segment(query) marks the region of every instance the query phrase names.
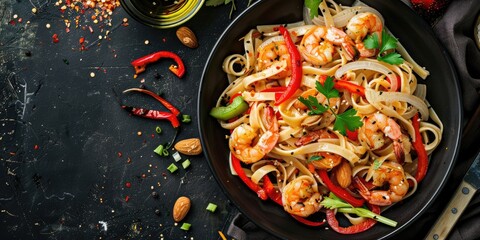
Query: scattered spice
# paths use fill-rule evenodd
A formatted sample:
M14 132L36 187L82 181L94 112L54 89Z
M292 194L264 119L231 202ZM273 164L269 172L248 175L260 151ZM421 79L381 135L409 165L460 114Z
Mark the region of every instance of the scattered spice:
M39 148L40 147L36 144L35 146L34 144L34 150L38 150Z
M117 156L120 157L122 157L122 152L117 152Z
M52 26L48 23L46 25L47 30L48 29Z
M31 10L33 14L36 14L37 12L37 8L33 7L35 8L31 8L33 9Z
M31 51L27 50L26 52L25 50L25 56L29 57L33 56L32 55Z
M125 197L125 202L128 202L130 198L128 195Z
M66 59L62 59L63 62L67 65L69 65L69 61Z
M158 199L159 197L159 196L158 192L155 191L154 190L151 194L154 199Z
M131 188L131 183L130 182L126 182L125 185L126 188Z
M154 213L158 216L160 216L161 212L160 209L156 208L154 211Z

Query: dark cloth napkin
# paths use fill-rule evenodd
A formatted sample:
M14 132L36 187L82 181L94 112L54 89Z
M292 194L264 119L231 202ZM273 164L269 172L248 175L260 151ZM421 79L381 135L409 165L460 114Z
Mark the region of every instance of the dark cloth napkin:
M480 2L476 0L454 0L449 5L442 16L432 23L432 27L437 37L445 47L457 69L462 93L465 123L463 129L462 144L456 165L445 187L430 208L423 214L422 218L417 220L396 236L395 239L423 239L451 198L480 148L480 110L479 106L480 86L480 51L474 40L474 24L480 12ZM477 192L447 238L454 240L480 239L480 194ZM264 231L240 213L234 213L232 220L226 231L228 235L238 240L253 239L258 240L274 240L279 239ZM402 1L409 5L407 0Z

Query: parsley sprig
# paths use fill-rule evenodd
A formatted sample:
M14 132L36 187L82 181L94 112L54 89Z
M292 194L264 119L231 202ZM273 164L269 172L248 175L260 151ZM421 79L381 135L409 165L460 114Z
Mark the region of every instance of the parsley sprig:
M377 60L385 62L394 65L402 64L404 61L400 54L399 54L394 51L389 51L396 49L398 41L397 39L388 33L384 30L382 30L382 34L381 45L379 42L378 35L376 34L369 35L364 41L364 46L368 49L379 49L379 52L377 56Z
M206 6L212 6L214 7L219 6L223 4L226 5L230 3L231 3L231 7L229 15L229 18L231 18L233 11L236 10L235 0L207 0L205 3ZM253 0L249 0L247 6L251 6L250 5L252 1Z
M354 131L363 125L360 117L356 115L357 111L353 108L346 111L340 114L336 114L334 110L330 106L330 98L337 98L340 96L338 91L334 87L333 77L328 76L322 86L321 82L316 82L316 87L317 91L321 93L325 96L327 100L327 104L323 105L318 102L317 98L313 96L309 96L308 98L299 97L298 100L304 104L310 111L307 113L310 115L319 115L329 110L336 117L333 129L339 132L343 135L346 135L346 128L350 131Z

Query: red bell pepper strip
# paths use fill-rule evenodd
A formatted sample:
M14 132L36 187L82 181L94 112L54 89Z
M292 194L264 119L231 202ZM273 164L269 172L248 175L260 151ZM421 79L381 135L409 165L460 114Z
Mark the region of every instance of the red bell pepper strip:
M263 178L263 187L269 198L281 206L283 206L282 199L282 195L274 188L272 183L268 176L266 174ZM308 226L312 226L314 227L323 225L326 221L318 222L311 221L302 217L291 214L290 214L292 217L301 223L306 225Z
M426 174L428 167L428 156L424 145L422 139L422 137L419 130L420 126L420 123L418 113L416 113L413 118L412 120L412 124L415 132L415 141L413 141L413 146L418 156L417 171L415 175L415 179L419 182L422 181Z
M335 211L331 209L327 209L326 214L328 223L333 230L339 233L344 234L353 234L365 231L369 229L375 225L377 221L370 218L367 219L361 223L347 227L340 227L338 221L335 216ZM373 213L379 214L380 213L380 209L379 207L374 205L368 204Z
M124 91L122 92L125 93L132 91L135 91L150 95L151 96L161 103L171 112L176 116L177 116L181 113L180 112L178 109L165 99L161 97L153 92L145 89L137 88L131 88Z
M157 61L162 58L168 58L172 59L176 62L177 66L173 65L169 66L169 70L174 73L177 77L182 78L185 72L185 67L183 62L181 58L176 54L172 52L168 51L160 51L144 56L133 61L131 63L135 70L135 73L138 74L145 71L147 63L148 64L153 63Z
M264 189L263 189L249 178L246 175L242 167L241 166L240 160L237 158L231 153L231 155L232 165L235 171L243 182L252 190L257 193L258 197L264 200L268 199L268 196Z
M322 169L323 170L318 170L318 173L322 181L326 184L327 188L337 196L350 204L355 207L359 207L363 206L364 202L364 199L359 199L354 197L347 191L341 187L338 186L333 183L330 179L326 170Z
M279 105L294 95L296 91L300 88L303 76L302 70L302 66L301 57L299 52L296 46L290 36L288 31L285 27L281 26L278 29L283 36L284 37L287 49L290 56L291 68L292 68L291 72L291 79L284 93L280 96L278 100L276 100L275 105Z
M274 187L271 181L267 175L266 174L263 178L263 187L269 198L278 204L282 206L283 206L282 201L282 196Z
M365 97L365 88L361 86L355 84L351 82L344 80L334 79L334 88L338 90L346 90L350 92L351 93L357 94L363 97ZM325 81L327 77L326 75L322 75L319 80L320 83L324 84Z
M275 94L275 101L277 102L283 94L287 89L287 87L271 87L273 88L268 88L261 91L262 92L274 92Z
M355 84L348 81L341 80L335 79L334 82L334 88L340 90L346 90L350 92L351 93L357 94L363 97L365 96L365 88L361 86Z
M122 105L121 107L129 112L134 115L146 118L157 120L165 119L170 121L170 122L174 128L178 128L180 125L180 123L177 118L173 113L160 111L156 110L150 110L142 108L137 108L129 106L126 106Z

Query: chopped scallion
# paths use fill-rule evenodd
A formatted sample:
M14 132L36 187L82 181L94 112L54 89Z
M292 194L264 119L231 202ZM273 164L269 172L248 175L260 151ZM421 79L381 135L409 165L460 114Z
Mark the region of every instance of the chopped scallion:
M190 223L183 223L181 227L179 228L186 231L188 231L190 229L191 225Z
M209 203L206 209L207 210L213 213L213 211L214 213L217 207L217 205L213 203Z
M179 169L178 168L174 163L173 163L171 164L166 168L172 173L174 172Z
M188 123L191 122L191 119L190 115L182 115L182 120L180 120L184 123Z
M154 151L156 153L161 156L163 156L164 147L163 145L159 145Z
M186 160L182 162L182 167L185 169L189 167L191 163L189 159L186 159Z
M162 131L161 127L159 126L157 126L155 130L156 132L156 133L160 134Z
M179 152L174 152L172 155L173 159L174 157L175 162L177 162L181 160L181 156L180 156Z

